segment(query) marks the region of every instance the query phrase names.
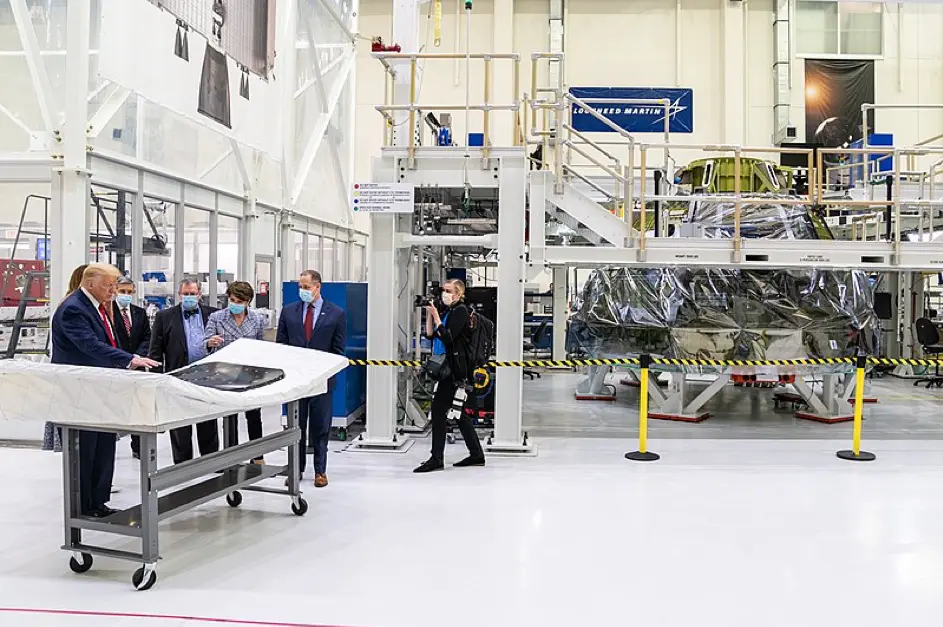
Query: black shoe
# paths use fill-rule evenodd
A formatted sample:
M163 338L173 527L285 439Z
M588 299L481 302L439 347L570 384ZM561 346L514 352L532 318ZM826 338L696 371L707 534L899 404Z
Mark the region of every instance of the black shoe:
M421 465L414 469L413 473L427 473L431 472L444 470L444 465L442 461L431 458L425 462Z
M475 456L469 456L462 460L453 464L454 467L482 467L486 465L486 461L483 456L479 457Z
M132 451L132 455L133 459L141 460L140 459L140 452L138 451Z
M106 506L102 506L97 509L91 511L84 514L84 516L94 518L106 518L120 511Z

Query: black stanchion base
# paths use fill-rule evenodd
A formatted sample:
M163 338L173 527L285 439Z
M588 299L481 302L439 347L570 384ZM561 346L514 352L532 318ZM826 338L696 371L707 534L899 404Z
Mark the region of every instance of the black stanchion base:
M651 452L641 452L637 451L635 452L630 452L625 454L625 458L629 460L647 462L659 460L661 458L658 454Z
M872 453L864 451L860 451L858 455L855 455L854 451L850 450L841 450L836 453L838 458L851 461L873 461L876 459L876 455Z

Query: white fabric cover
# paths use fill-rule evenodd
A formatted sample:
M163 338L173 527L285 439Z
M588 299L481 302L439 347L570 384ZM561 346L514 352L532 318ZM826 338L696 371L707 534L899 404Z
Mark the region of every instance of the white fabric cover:
M346 367L348 358L313 350L248 339L241 339L207 357L201 363L215 361L282 369L286 376L278 382L246 392L226 392L191 384L165 374L8 360L0 361L0 419L46 421L69 425L152 432L198 422L202 419L235 413L249 409L283 403L326 392L328 379Z

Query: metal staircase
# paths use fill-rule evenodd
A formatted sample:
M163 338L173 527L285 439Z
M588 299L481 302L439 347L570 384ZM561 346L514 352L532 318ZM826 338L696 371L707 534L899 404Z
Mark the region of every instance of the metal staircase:
M531 173L530 182L531 187L538 185L543 187L543 195L546 201L545 209L550 218L564 225L591 245L626 247L629 233L628 226L624 221L582 192L577 189L568 181L563 181L557 186L554 175L550 172L540 171Z

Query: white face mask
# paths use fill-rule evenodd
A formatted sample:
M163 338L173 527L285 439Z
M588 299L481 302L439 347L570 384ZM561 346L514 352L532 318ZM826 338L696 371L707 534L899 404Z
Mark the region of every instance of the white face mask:
M442 292L442 300L445 305L449 306L453 303L454 299L454 295L448 292Z

